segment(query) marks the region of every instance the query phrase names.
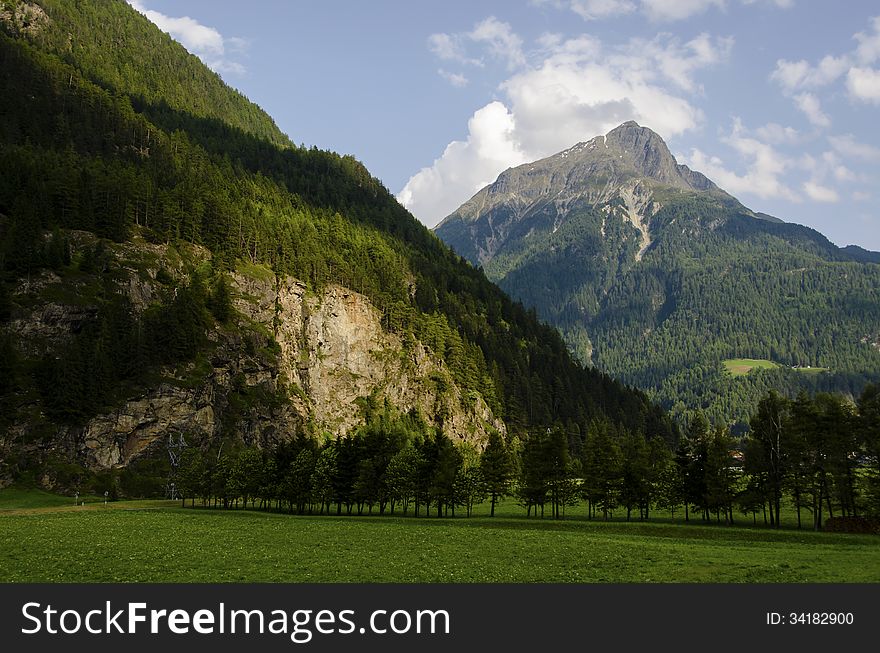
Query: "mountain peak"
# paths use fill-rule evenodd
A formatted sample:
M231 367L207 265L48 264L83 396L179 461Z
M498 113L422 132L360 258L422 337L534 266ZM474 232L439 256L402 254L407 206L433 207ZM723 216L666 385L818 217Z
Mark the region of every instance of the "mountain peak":
M672 156L662 138L655 132L649 128L640 125L634 121L627 121L616 127L607 133L603 138L622 145L634 145L638 143L648 144L652 147L663 150L671 156Z
M650 178L665 184L685 189L706 190L714 188L714 184L701 174L692 171L684 165L678 164L665 142L656 132L633 121L627 121L610 131L603 138L606 147L618 150L618 156L631 165L639 176Z
M509 205L516 220L541 210L548 200L568 206L575 200L586 199L591 205L605 202L643 182L650 186L662 186L688 192L699 191L718 192L732 200L704 175L678 163L661 136L634 121L627 121L610 131L538 161L521 165L502 172L495 182L485 187L437 226L438 233L449 220L472 221L499 205Z
M611 137L612 135L616 135L636 133L642 133L650 135L657 138L660 138L658 134L649 128L641 125L635 121L631 120L619 125L606 134L606 137Z

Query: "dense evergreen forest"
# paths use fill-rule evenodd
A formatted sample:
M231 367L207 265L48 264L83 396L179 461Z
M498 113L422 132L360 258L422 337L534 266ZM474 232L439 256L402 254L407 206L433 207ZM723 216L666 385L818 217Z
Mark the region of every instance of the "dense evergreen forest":
M575 205L556 229L549 218L536 226L535 218L518 227L530 236L511 240L485 264L485 273L512 296L537 309L539 316L558 327L576 355L630 385L643 389L682 422L699 409L712 419L738 425L741 432L754 405L771 387L792 398L800 392L832 391L858 395L867 383L880 379L880 265L856 258L812 230L798 225L756 219L734 200L725 202L708 193L680 193L658 188L653 198L661 207L650 221L652 244L637 262L638 232L623 216L616 200L605 206ZM777 363L778 367L733 378L726 370L722 361L742 358L763 359Z
M793 398L799 390L846 392L857 396L866 384L880 376L880 353L873 344L878 340L877 326L880 322L880 266L850 261L818 234L802 227L755 220L744 216L725 216L724 226L711 231L703 226L720 216L701 213L699 201L661 211L655 219L661 224L688 216L702 227L698 240L676 230L664 230L645 266L634 268L610 294L595 323L596 342L603 368L640 387L657 388L653 396L667 404L705 407L711 417L744 420L767 388L775 388ZM718 362L738 358L767 359L784 367L732 378ZM671 303L652 313L644 303L660 297ZM797 371L806 368L820 368L828 371L816 374Z
M463 391L479 394L513 434L556 428L583 433L591 420L601 419L644 436L674 442L677 428L645 395L573 361L557 332L510 299L415 220L355 158L290 145L269 118L121 0L28 3L6 0L0 36L0 320L9 325L27 309L29 280L49 270L71 281L71 301L85 306L82 325L69 341L24 343L8 325L3 328L0 351L2 421L5 429L27 409L35 421L25 440L42 439L48 448L61 427L68 433L135 390L154 383L160 366L193 359L208 342L206 332L229 324L228 273L243 265L265 264L278 276L291 275L316 291L334 282L365 294L382 313L382 326L407 340L417 338L446 363ZM135 311L118 288L119 272L106 252L117 244L137 242L200 246L211 253L211 268L203 278L193 269L181 278L164 278L164 296L142 312ZM82 245L82 232L93 234L94 243ZM20 13L37 5L46 12Z

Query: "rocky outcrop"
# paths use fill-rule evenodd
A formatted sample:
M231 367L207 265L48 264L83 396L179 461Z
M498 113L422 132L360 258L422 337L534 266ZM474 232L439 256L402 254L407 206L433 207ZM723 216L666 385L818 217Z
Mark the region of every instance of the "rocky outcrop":
M7 8L6 3L0 3L0 25L14 35L22 35L33 36L42 31L48 24L50 19L41 7L35 4L26 2L18 2Z
M334 284L317 295L308 292L305 285L291 278L273 280L249 278L239 274L234 277L241 298L237 303L238 310L257 323L273 326L274 337L280 348L278 373L292 385L291 397L295 405L321 428L335 434L346 432L361 422L358 400L369 396L388 401L403 412L414 409L427 418L436 422L453 438L483 441L489 428L504 430L503 423L495 419L481 397L464 397L441 360L419 342L405 343L401 337L382 328L380 313L365 296Z
M77 458L92 469L120 468L165 445L169 437L184 433L189 441L203 442L231 435L249 443L265 445L302 433L343 435L362 423L364 401L387 402L402 412L414 411L455 439L479 443L487 439L488 429L506 430L478 394L464 396L441 359L419 342L383 329L381 314L366 296L334 284L316 293L292 277L277 278L262 268L232 275L234 303L237 313L235 324L210 332L213 344L208 358L175 370L163 370L164 381L77 428L62 427L54 439L60 454ZM75 304L44 298L61 296L66 282L54 276L35 280L17 291L32 297L30 308L15 316L10 328L23 350L36 355L49 343L61 344L96 316L97 309L81 297ZM178 251L163 245L114 245L111 253L118 290L127 295L134 311L141 311L160 296L160 283L155 279L160 268L182 274ZM21 441L27 438L27 423L15 427ZM188 256L207 256L206 252L193 250Z
M209 436L214 432L216 424L212 400L213 383L207 383L196 390L188 390L164 384L145 395L128 401L113 412L95 417L82 430L64 434L80 443L85 460L90 467L101 469L127 464L171 434L182 433L192 436Z
M619 196L623 201L625 212L625 218L638 230L640 238L639 248L635 256L636 261L640 261L642 257L652 243L650 232L650 220L662 206L654 201L653 194L639 182L622 187L619 192Z

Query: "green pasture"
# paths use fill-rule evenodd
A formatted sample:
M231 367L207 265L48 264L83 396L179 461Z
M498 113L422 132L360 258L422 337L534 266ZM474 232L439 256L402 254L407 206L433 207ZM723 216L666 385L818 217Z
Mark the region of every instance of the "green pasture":
M76 502L85 502L89 504L99 502L103 503L103 497L85 495L77 497L73 496L64 496L37 489L6 488L0 491L0 514L7 511L40 508L51 508L67 506L74 507Z
M880 539L876 537L756 528L747 525L733 526L674 523L667 520L640 522L586 520L578 509L563 520L528 518L510 501L494 519L484 515L451 518L299 516L244 510L183 509L170 502L141 501L19 508L0 511L0 582L593 582L880 582Z
M734 376L742 376L747 374L754 369L772 369L785 367L768 359L727 359L722 362L726 370ZM797 368L791 368L798 372L806 374L817 374L823 372L828 371L828 368L822 367L799 367Z
M773 369L781 366L767 359L729 359L722 362L725 367L733 376L741 376L747 374L754 369Z

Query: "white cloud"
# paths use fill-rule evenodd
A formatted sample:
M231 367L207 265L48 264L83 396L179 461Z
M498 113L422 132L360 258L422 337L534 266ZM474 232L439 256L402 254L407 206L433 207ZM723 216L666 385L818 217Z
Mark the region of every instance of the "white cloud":
M823 112L819 99L813 93L800 93L793 97L797 108L806 115L811 124L818 127L828 127L831 123L829 116Z
M442 69L438 69L438 74L452 85L452 86L460 88L467 86L469 82L468 78L465 75L456 73L451 73L441 68Z
M550 33L546 32L537 37L536 42L542 51L555 51L565 40L563 35L558 33Z
M412 177L398 196L399 201L427 224L432 225L450 213L482 187L494 180L498 173L508 167L526 162L527 158L518 145L515 134L516 128L514 117L502 103L495 101L476 111L468 124L468 136L466 141L454 141L447 146L441 157L434 161L432 166L424 168Z
M484 59L469 55L468 49L475 47L484 49L488 56L505 64L510 70L525 64L526 59L522 48L523 44L521 38L514 33L510 25L491 16L475 25L473 30L469 32L451 34L445 33L436 33L428 36L428 49L441 60L469 66L485 67ZM440 67L437 73L454 87L462 88L469 83L468 77L462 73L452 72Z
M852 194L852 199L858 202L862 202L870 200L873 196L869 193L864 191L854 191Z
M830 136L828 140L834 150L843 156L858 159L869 162L880 162L880 149L867 143L857 142L855 138L852 134L844 134L842 135Z
M506 63L508 67L512 69L525 63L525 57L522 50L522 39L514 33L510 25L490 16L475 26L474 30L467 35L473 42L485 44L488 48L490 55Z
M634 39L620 53L615 55L612 60L616 66L631 74L642 73L648 78L655 78L658 74L683 90L691 92L699 89L694 80L695 73L703 68L727 61L734 43L733 38L714 38L704 33L681 45L678 39L667 34L660 34L650 41L642 39Z
M857 174L844 165L837 154L832 151L827 151L822 154L821 162L822 161L823 174L833 176L836 181L843 182L852 182L862 180L862 176Z
M428 46L431 52L440 58L446 60L454 60L459 61L464 58L464 52L460 43L449 34L443 33L436 33L428 36Z
M832 121L821 109L818 96L803 91L821 89L843 78L851 100L880 104L880 71L870 66L880 58L880 16L870 20L871 31L857 33L852 37L859 43L854 50L839 56L827 55L814 65L805 60L791 61L780 59L769 78L778 83L784 94L791 96L796 105L808 118L812 124L818 127L828 127Z
M880 59L880 16L871 19L871 25L873 32L866 33L862 31L853 36L859 43L856 52L856 56L859 62L863 64L870 64Z
M519 72L502 84L517 120L517 129L522 147L535 158L548 155L599 134L605 133L625 120L633 119L653 128L667 138L698 127L703 114L685 98L669 89L670 84L682 90L691 91L696 88L693 77L695 73L719 60L719 51L728 49L727 45L712 45L713 56L708 56L698 47L681 46L673 37L663 36L650 41L634 40L623 47L604 52L600 42L588 37L569 40L563 43L537 67Z
M847 74L847 87L851 96L859 100L876 104L880 104L880 71L866 67L852 67Z
M768 123L763 126L755 130L756 135L764 141L771 144L794 144L800 141L801 137L800 133L795 129L789 126L783 126L776 123Z
M856 173L845 166L837 152L829 150L822 153L818 158L806 153L797 161L796 166L810 174L809 180L802 184L803 191L810 199L820 202L838 202L840 198L838 191L831 187L828 182L832 181L838 184L846 184L856 182L868 182L869 180L865 175Z
M824 186L812 181L806 181L802 187L807 196L812 200L818 202L832 203L840 201L839 195L834 189Z
M229 73L240 76L246 74L247 70L243 65L237 62L223 59L212 59L204 60L203 58L204 63L218 74Z
M701 172L725 190L736 195L753 195L763 199L784 199L796 202L796 197L792 190L786 186L779 177L781 171L768 173L764 167L766 163L760 163L756 160L748 166L745 174L739 174L729 169L723 160L716 156L710 156L695 147L684 160L690 167ZM778 167L779 163L774 160L770 162L770 168Z
M483 66L482 62L478 59L468 57L466 53L466 49L461 35L452 35L444 33L431 34L428 38L428 46L430 51L436 56L441 59L469 65Z
M570 4L571 10L586 20L595 20L630 13L636 10L636 4L629 0L572 0Z
M246 39L238 37L229 37L224 39L224 44L229 46L230 51L237 53L243 53L247 51L250 46L250 42Z
M481 108L470 120L466 138L451 143L437 160L411 177L397 198L426 224L433 225L508 167L547 156L610 130L626 120L637 120L668 138L699 127L703 113L689 102L686 94L699 91L696 74L727 59L733 41L701 35L685 44L667 33L650 40L632 40L618 47L605 48L600 40L586 35L566 40L547 33L538 42L543 60L533 66L521 65L499 88L507 97ZM486 44L500 47L498 57L507 62L524 61L520 39L497 24L482 22L471 34L486 35Z
M532 0L532 3L540 5L549 4L559 8L567 8L587 21L606 19L630 14L639 11L652 21L661 22L669 22L683 20L707 11L713 7L724 11L727 7L727 0ZM741 0L742 5L771 4L781 8L789 8L794 6L794 0Z
M781 59L777 61L776 67L771 75L771 80L777 81L786 91L792 91L798 88L809 75L811 68L810 64L804 60L793 62Z
M475 25L473 31L453 34L437 33L428 36L428 48L434 55L443 60L481 67L485 65L482 58L470 56L468 52L468 45L482 46L492 58L502 61L511 69L524 64L526 59L522 49L523 44L521 38L514 33L510 25L490 16Z
M711 7L725 8L724 0L642 0L643 9L649 18L656 21L671 21L682 20L706 11Z
M805 60L801 60L793 62L782 59L778 60L774 71L771 75L771 79L778 82L786 92L792 92L803 89L816 89L832 83L845 74L852 63L848 56L835 57L827 54L815 67Z
M167 33L184 46L188 51L197 56L217 73L232 73L240 76L247 71L241 63L226 58L227 46L234 52L241 54L247 47L247 41L237 37L225 38L217 29L202 24L189 16L171 17L154 10L147 9L140 0L128 0L129 4L153 23L161 30Z
M790 8L794 6L794 0L742 0L743 4L750 5L762 2L768 2L773 4L780 8L786 9Z
M741 165L745 165L745 173L738 173L731 170L720 157L707 155L698 149L693 149L690 154L683 159L685 163L704 174L725 190L735 195L752 195L764 199L782 199L798 202L800 197L783 180L784 174L796 164L791 159L782 154L771 145L755 138L746 130L739 119L735 119L731 134L722 137L721 141L729 146L739 155Z
M705 33L688 42L681 48L677 48L677 43L673 43L668 47L659 47L655 44L646 48L646 54L656 56L663 74L682 88L688 91L695 90L693 76L697 70L729 60L734 41L732 37L714 39Z

